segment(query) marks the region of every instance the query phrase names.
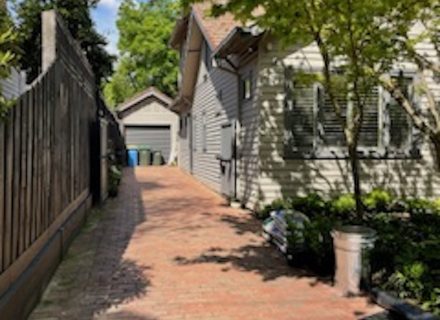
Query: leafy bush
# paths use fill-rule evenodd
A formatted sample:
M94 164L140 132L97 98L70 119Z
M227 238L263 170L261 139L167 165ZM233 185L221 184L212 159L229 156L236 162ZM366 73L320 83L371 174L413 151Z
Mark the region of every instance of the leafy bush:
M426 213L431 214L436 212L436 208L433 202L429 200L421 198L411 198L405 200L409 213L414 214L424 214Z
M389 210L391 205L393 201L393 196L388 192L382 189L378 188L374 188L374 189L363 197L363 203L368 211L379 212L385 212Z
M122 176L122 172L114 165L111 165L109 169L109 179L108 192L110 197L116 197L118 193L118 190Z
M262 210L259 210L255 212L256 217L261 220L267 219L270 215L271 212L277 210L287 209L291 208L289 201L282 199L275 199L271 204L267 205L264 206Z
M291 208L299 211L309 216L312 216L324 213L327 207L327 203L321 196L316 193L312 193L304 197L294 197L289 200Z
M305 225L304 236L306 245L306 249L309 255L312 268L323 274L331 274L334 270L334 257L333 242L331 234L332 229L335 227L335 222L332 218L325 216L318 216L314 219Z
M434 210L435 215L436 214L440 214L440 198L438 198L433 201L432 202L432 206Z
M356 206L356 202L354 198L353 194L344 194L334 199L330 202L329 206L333 214L334 214L341 217L348 217L353 213L355 212Z
M395 292L402 298L407 298L415 301L430 311L440 315L440 309L439 296L434 292L439 292L440 288L440 215L419 214L411 215L410 220L403 220L389 214L378 214L367 223L378 232L378 239L371 254L371 260L373 275L373 280L376 285Z
M423 283L423 277L426 271L426 267L423 263L419 262L412 262L403 266L401 270L399 270L392 274L385 286L387 288L397 292L400 298L414 298L418 300L422 300L424 284Z
M0 80L10 77L11 67L16 63L17 59L16 45L17 35L14 29L13 24L10 18L7 13L7 11L0 8ZM0 121L5 117L9 109L13 105L13 101L5 98L1 93L2 89L0 84Z
M328 216L321 215L317 215L308 222L305 222L303 228L299 228L294 224L288 224L289 237L287 237L289 248L294 248L303 247L301 254L308 266L320 274L331 274L334 269L334 262L333 241L330 233L335 225L335 220Z

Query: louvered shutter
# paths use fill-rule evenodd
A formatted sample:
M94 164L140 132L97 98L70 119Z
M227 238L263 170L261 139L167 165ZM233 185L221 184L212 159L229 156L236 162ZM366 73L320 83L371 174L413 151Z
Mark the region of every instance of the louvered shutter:
M378 146L379 132L379 91L378 87L374 87L368 95L364 96L364 117L359 138L359 146L369 148Z
M410 142L411 128L408 117L403 108L394 101L391 101L388 105L389 120L390 122L389 126L390 130L390 139L389 146L391 149L404 151L404 149L408 148Z
M318 115L320 126L321 138L320 136L322 142L325 147L345 147L345 137L341 121L336 114L335 109L328 94L325 94L325 98L321 100L319 107ZM343 117L342 121L345 123L346 119L347 105L347 100L345 92L344 94L338 95L337 99L341 108L341 113Z
M388 146L389 150L399 152L405 152L409 150L411 141L412 130L412 126L409 117L400 105L392 98L390 98L387 107L389 125L389 142ZM400 85L402 89L405 96L409 97L409 87L412 81L410 78L400 79Z
M313 86L306 86L294 85L293 81L286 83L285 87L284 120L285 127L284 138L285 157L292 157L310 154L313 150L315 137L314 100Z

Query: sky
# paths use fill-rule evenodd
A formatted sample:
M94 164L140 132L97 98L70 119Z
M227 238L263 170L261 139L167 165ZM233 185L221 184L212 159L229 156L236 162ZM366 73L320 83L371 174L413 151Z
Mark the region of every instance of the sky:
M100 0L97 8L92 11L92 16L94 21L95 21L98 32L105 36L109 42L107 48L110 53L114 54L118 54L117 46L118 36L118 31L116 27L116 22L118 9L120 4L123 0Z

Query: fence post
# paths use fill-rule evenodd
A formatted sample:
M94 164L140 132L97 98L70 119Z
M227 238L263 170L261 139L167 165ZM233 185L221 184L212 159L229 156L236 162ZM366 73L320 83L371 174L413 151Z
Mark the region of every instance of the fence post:
M44 72L49 68L56 59L56 28L57 30L56 23L56 13L53 9L49 11L44 11L42 14L42 68Z

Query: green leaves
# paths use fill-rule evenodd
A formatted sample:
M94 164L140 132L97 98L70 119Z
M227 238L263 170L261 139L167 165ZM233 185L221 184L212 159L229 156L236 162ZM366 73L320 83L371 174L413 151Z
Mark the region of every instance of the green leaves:
M108 102L113 105L119 104L137 92L141 91L150 86L155 86L160 90L172 96L176 94L178 67L178 60L177 53L167 45L179 11L179 2L171 0L161 0L144 3L136 3L131 0L125 0L120 7L117 25L120 35L118 46L121 56L116 71L105 88L105 95Z
M95 75L96 82L98 86L110 76L113 70L113 64L115 57L108 53L105 48L107 42L105 38L96 31L95 27L90 14L90 10L97 4L98 0L22 0L16 2L16 12L18 24L19 40L20 48L22 52L31 52L34 54L22 54L20 61L23 69L27 70L28 81L34 80L38 75L40 71L41 57L41 14L44 10L55 9L59 12L72 35L79 43L86 55Z
M16 50L16 45L17 35L13 27L12 23L7 14L7 12L0 10L0 80L7 78L10 76L11 69L16 62L17 56ZM2 94L2 88L0 83L0 121L5 117L9 108L13 105L14 101L5 98Z

